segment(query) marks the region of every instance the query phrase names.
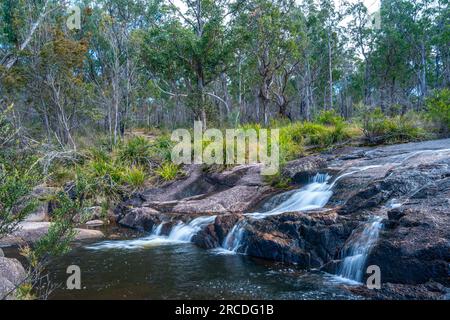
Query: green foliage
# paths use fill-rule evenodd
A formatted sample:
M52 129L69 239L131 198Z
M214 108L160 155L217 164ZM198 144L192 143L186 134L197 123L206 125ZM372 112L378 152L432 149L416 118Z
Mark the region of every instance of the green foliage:
M363 131L366 138L369 143L395 143L413 141L424 139L427 135L419 117L412 113L404 115L392 117L386 117L379 107L371 112L366 112L363 116Z
M132 138L120 146L118 152L118 160L123 164L133 166L138 165L142 166L149 165L150 159L152 155L151 149L151 145L148 139L144 137L137 136Z
M70 250L70 243L76 234L73 228L73 218L80 210L80 206L74 201L69 198L66 193L62 192L56 196L56 207L52 213L52 223L48 231L48 233L39 239L34 246L33 250L25 249L21 253L26 256L31 266L36 269L40 269L43 268L50 258L53 257L62 255L66 253Z
M298 157L302 154L304 145L304 137L301 129L302 123L294 123L281 127L280 130L279 142L280 146L280 160L283 162L287 161L292 160Z
M134 167L130 168L126 168L126 169L122 174L122 181L130 186L135 189L138 189L144 186L147 176L145 172L142 168L134 166Z
M434 95L426 100L426 105L430 116L432 120L439 124L440 128L450 133L450 89L443 89L434 93Z
M159 177L165 181L171 181L175 179L180 173L180 167L176 165L171 162L164 162L160 167L155 170L155 172Z
M170 161L171 159L171 153L173 145L174 145L172 141L170 136L166 134L157 137L153 143L151 145L151 155L154 160L163 161Z
M322 111L317 117L315 121L316 122L323 125L334 126L342 125L344 123L344 119L339 115L337 114L335 110L328 110L326 111Z
M17 169L6 171L4 166L0 164L0 238L12 232L17 226L17 224L27 217L34 209L37 203L35 199L31 199L29 196L33 188L37 183L37 177L30 173L17 171Z

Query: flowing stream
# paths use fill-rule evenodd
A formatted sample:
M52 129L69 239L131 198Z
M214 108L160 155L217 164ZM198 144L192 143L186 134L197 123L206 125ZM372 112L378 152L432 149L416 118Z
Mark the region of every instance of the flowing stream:
M78 264L83 271L87 291L80 293L57 289L53 297L58 298L134 298L138 299L155 298L228 298L235 299L248 298L333 299L354 298L348 291L344 292L334 279L340 278L347 280L361 281L366 260L372 246L376 243L381 224L381 217L370 220L359 235L355 233L342 252L342 262L337 276L307 272L292 267L286 268L276 263L249 257L240 253L245 253L245 219L261 219L287 212L312 210L322 208L327 204L333 193L333 188L337 181L348 175L375 167L368 166L354 169L333 179L327 174L316 174L305 187L287 193L260 212L246 213L246 218L237 223L228 234L221 248L210 250L199 249L190 243L193 237L206 226L214 222L217 216L204 216L196 218L189 222L180 222L171 228L169 234L163 235L164 223L159 224L147 237L131 239L103 241L75 248L73 252L51 267L62 280L65 276L63 265Z

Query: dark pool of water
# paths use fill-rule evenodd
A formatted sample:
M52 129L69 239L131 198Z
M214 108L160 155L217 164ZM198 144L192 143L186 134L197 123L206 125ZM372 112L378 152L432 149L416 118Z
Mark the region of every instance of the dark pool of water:
M187 244L171 244L152 246L136 249L114 249L92 250L83 245L75 247L71 253L53 262L48 271L54 283L62 286L53 292L50 299L352 299L356 298L340 283L335 282L332 277L322 273L305 272L295 267L239 255L225 255L202 249ZM64 290L67 277L66 270L69 265L78 265L81 270L82 290Z

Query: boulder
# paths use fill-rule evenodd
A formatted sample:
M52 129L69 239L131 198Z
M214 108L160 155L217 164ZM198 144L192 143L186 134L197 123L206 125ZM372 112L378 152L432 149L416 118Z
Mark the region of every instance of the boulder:
M34 188L29 197L33 199L38 199L39 203L35 210L26 217L25 221L30 222L41 222L49 220L49 216L51 212L52 206L49 200L51 196L55 195L58 189L53 187L49 187L44 185L41 185Z
M310 176L314 174L318 171L327 167L327 162L325 158L321 156L311 156L307 157L301 158L300 159L288 162L282 169L282 175L296 182L302 183L307 182Z
M92 220L85 223L85 225L89 227L99 227L104 225L104 221L100 220Z
M100 220L102 217L102 212L103 212L102 208L98 206L93 206L95 207L84 208L84 210L80 213L76 214L73 218L74 223L82 224L92 220Z
M12 234L0 239L0 246L19 246L27 244L32 244L38 241L42 237L47 234L51 224L50 222L21 222L18 227ZM92 239L99 239L104 237L104 235L101 231L75 228L75 236L74 241L78 241Z
M26 277L26 273L23 267L20 262L16 259L11 259L3 257L0 257L0 300L5 299L14 299L14 289L18 286L22 284Z

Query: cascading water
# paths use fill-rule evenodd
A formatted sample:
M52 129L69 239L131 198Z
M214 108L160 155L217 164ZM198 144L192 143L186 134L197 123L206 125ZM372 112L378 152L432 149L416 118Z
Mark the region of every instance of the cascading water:
M289 198L277 206L273 209L266 212L253 213L249 213L245 215L257 219L262 219L269 216L278 215L286 212L303 211L321 208L325 206L332 195L332 193L329 182L331 177L327 174L316 174L308 185L291 194ZM245 221L241 221L234 226L225 239L222 245L222 248L232 253L241 252L244 247L242 243L245 227Z
M205 226L209 224L214 222L216 216L203 216L205 217L200 217L193 220L188 224L182 222L178 223L175 227L173 227L170 233L167 238L168 240L184 242L190 242L193 236L201 230ZM157 234L158 236L161 234Z
M92 246L87 246L86 248L94 250L109 249L133 249L142 248L147 246L180 243L187 243L191 241L193 236L197 233L204 227L209 224L214 222L216 216L202 216L193 220L187 224L182 222L173 227L168 236L162 235L163 226L166 222L161 223L154 229L150 235L144 238L120 241L105 241Z
M289 198L277 206L273 209L266 212L249 213L245 215L255 219L262 219L270 216L282 214L287 212L304 211L323 208L327 204L333 193L332 189L340 179L352 174L380 166L376 165L357 168L353 171L342 174L332 181L331 180L331 175L319 173L312 177L309 184L295 192L291 194ZM243 252L245 248L242 241L245 232L245 221L242 221L235 225L227 236L222 245L222 248L232 253Z
M358 237L353 238L343 251L342 253L343 257L338 273L338 277L355 281L361 283L363 280L364 268L369 254L372 248L375 244L378 238L380 230L382 229L382 217L375 217L366 224L364 229Z
M330 175L326 174L317 174L313 177L308 185L294 192L290 191L289 197L274 208L265 212L249 213L244 215L254 219L262 219L270 216L282 214L287 212L304 211L323 208L327 204L333 193L332 190L337 181L346 176L379 166L367 166L358 168L354 171L348 172L341 175L332 181ZM144 238L132 240L118 241L106 241L93 246L88 246L89 249L108 249L112 248L127 249L141 248L146 246L179 243L190 243L193 237L206 226L214 222L216 216L203 216L195 219L188 223L180 222L172 228L168 236L162 235L164 222L157 226L149 236ZM245 248L243 244L243 240L245 232L245 219L235 225L222 243L222 251L230 253L245 252Z
M332 195L331 185L328 183L331 177L327 174L316 174L311 180L309 184L294 193L285 201L270 211L259 213L250 213L245 215L258 219L263 218L268 216L281 214L286 212L310 210L314 209L323 208L328 202Z

